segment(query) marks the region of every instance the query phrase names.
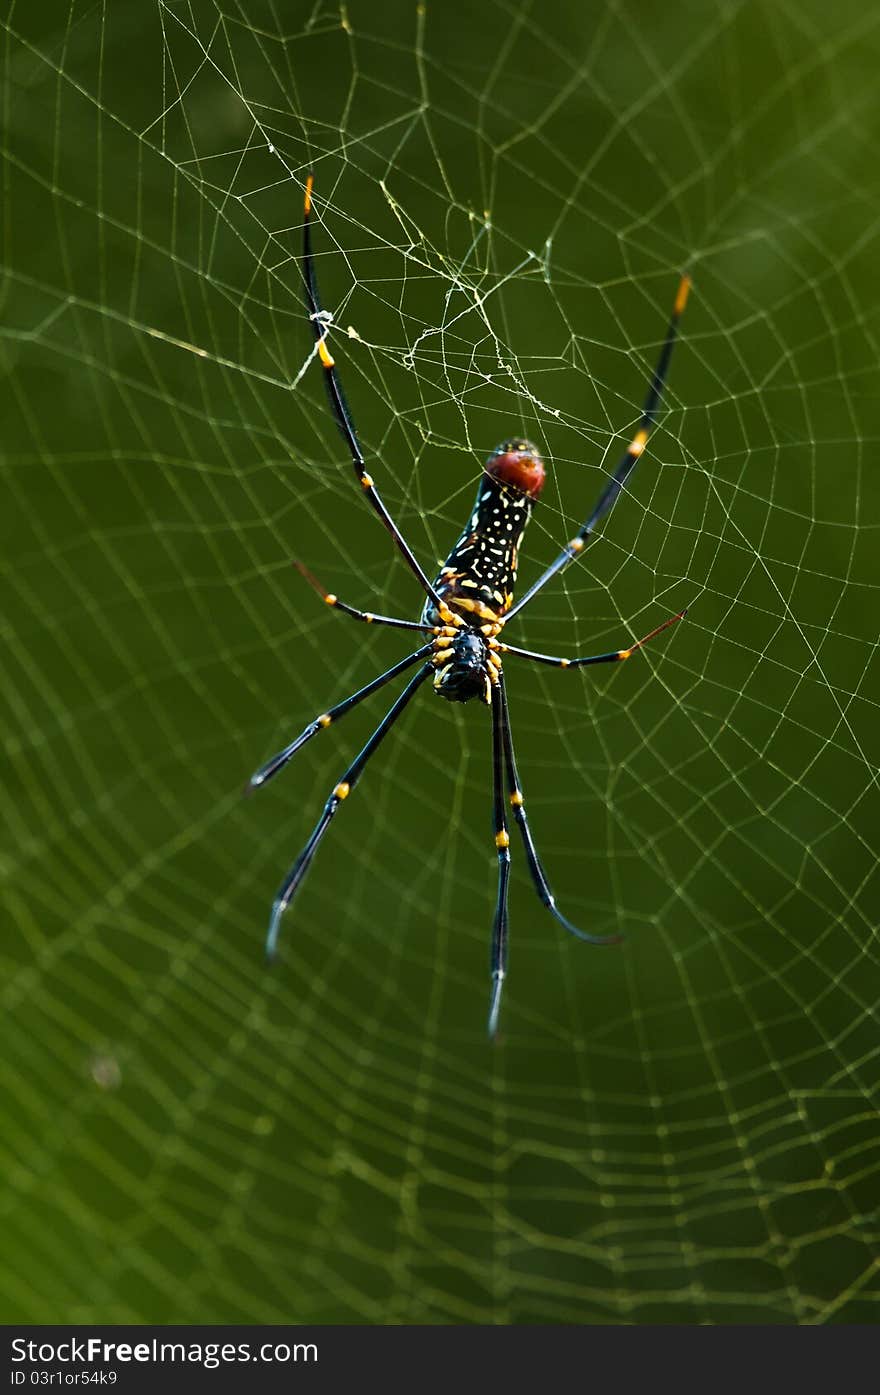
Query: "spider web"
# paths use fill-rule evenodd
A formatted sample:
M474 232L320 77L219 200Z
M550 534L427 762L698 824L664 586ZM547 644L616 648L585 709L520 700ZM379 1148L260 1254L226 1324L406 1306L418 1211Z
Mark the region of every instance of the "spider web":
M808 1322L872 1320L877 1298L878 698L878 351L877 14L858 5L770 4L539 6L520 0L476 6L175 3L116 7L70 1L10 7L4 24L3 397L6 822L2 1002L4 1313L7 1321ZM622 645L688 604L688 619L620 670L565 673L508 664L514 736L535 834L562 907L593 933L624 932L622 950L593 951L565 937L536 902L514 843L511 967L499 1045L484 1039L494 879L487 714L424 698L408 712L338 821L284 927L282 964L267 972L261 942L272 895L338 775L385 708L378 697L304 751L269 791L242 802L243 779L312 717L406 653L406 637L359 627L324 608L289 565L297 557L348 602L408 617L422 598L358 493L324 400L298 275L303 181L315 169L318 267L334 351L377 483L428 571L456 538L487 450L520 431L539 442L553 468L520 563L524 586L582 521L633 427L683 265L696 281L659 426L600 540L517 620L514 642L568 655Z

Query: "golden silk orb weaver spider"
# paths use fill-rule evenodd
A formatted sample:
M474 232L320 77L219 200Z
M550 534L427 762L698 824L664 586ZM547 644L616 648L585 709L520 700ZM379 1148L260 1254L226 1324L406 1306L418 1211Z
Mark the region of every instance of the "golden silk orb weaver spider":
M422 633L428 641L344 700L317 716L296 738L251 776L250 788L263 787L314 736L334 724L380 688L417 665L415 673L330 793L316 826L281 884L272 908L266 946L268 958L275 956L282 916L303 881L333 817L354 789L368 762L418 690L431 677L436 694L456 703L478 698L490 708L493 746L493 825L498 864L498 892L491 937L489 1035L496 1035L508 959L508 890L511 862L507 804L520 833L530 876L541 902L567 931L579 939L598 946L620 942L621 935L593 936L574 925L558 908L531 833L515 758L503 669L503 655L569 669L623 661L687 614L682 610L627 647L595 655L560 658L508 645L500 638L508 623L569 563L583 551L599 522L610 512L644 449L656 418L679 323L690 291L690 277L683 275L638 428L584 524L515 605L513 596L521 539L543 488L547 472L538 450L525 439L506 440L488 456L470 517L438 575L430 581L386 508L370 474L327 341L332 316L321 310L311 240L313 175L306 181L303 235L303 274L308 310L333 416L349 451L359 486L393 539L426 596L419 621L394 618L357 609L325 590L301 563L296 565L327 603L360 622Z

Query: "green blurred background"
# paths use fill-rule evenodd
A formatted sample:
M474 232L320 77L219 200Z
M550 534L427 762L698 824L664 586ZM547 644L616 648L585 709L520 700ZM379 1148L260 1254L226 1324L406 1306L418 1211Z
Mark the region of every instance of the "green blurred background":
M9 6L4 26L2 373L4 797L2 983L2 1317L6 1322L870 1322L879 1296L877 1095L878 600L878 69L880 15L857 4L598 4L209 4L47 4ZM444 556L464 519L484 454L511 432L538 439L554 472L525 547L520 580L532 578L584 516L633 425L683 264L696 280L661 424L602 540L531 608L514 641L569 654L622 644L688 603L688 621L621 670L568 674L508 666L514 728L534 829L562 906L588 929L627 935L621 951L595 951L566 938L535 900L514 847L511 966L500 1042L484 1037L494 879L486 712L422 699L387 744L335 826L284 929L281 964L267 971L261 948L271 898L332 784L383 709L379 698L313 745L258 799L240 798L247 775L309 720L405 653L405 638L352 625L325 609L289 565L299 557L347 601L409 616L421 598L358 494L324 401L298 280L303 181L315 169L321 288L337 322L331 340L377 481L427 569Z

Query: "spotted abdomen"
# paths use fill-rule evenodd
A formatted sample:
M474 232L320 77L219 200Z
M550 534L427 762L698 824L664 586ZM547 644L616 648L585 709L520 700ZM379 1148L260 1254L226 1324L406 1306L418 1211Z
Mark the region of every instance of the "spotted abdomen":
M434 582L434 588L447 605L475 621L496 622L512 605L520 542L544 482L545 470L538 450L525 440L514 440L503 443L488 458L470 517ZM436 609L430 600L425 605L423 617L428 624L438 624Z

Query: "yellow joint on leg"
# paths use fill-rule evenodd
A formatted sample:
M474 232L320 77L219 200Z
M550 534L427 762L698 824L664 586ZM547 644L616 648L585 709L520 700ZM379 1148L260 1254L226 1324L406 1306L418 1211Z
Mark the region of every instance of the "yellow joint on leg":
M323 336L318 342L317 349L318 354L323 366L327 369L335 367L335 362L326 346Z
M364 489L369 489L373 487L374 482L372 478L368 473L364 472L360 479L361 484Z
M326 604L332 606L336 605L338 599L336 595L332 593L329 593L324 596L324 600Z
M375 618L373 614L365 611L364 615L364 619L366 623L373 623Z
M313 174L309 174L306 181L305 192L304 210L306 215L310 214L311 210L312 199L311 199L314 180Z
M585 543L583 539L579 537L575 537L568 544L569 551L575 554L583 550Z
M627 649L625 650L618 651L618 657L620 660L624 660L628 659L631 655L633 651L632 649Z
M346 782L342 782L336 786L333 792L334 796L340 800L347 798L350 792L350 785Z
M566 658L561 658L559 661L559 666L564 668L570 666L570 660Z
M685 309L692 284L691 278L686 274L682 276L674 305L674 312L675 316L680 316Z
M332 721L332 717L328 714L321 714L317 719L318 725L323 728L328 727Z
M523 795L517 788L510 793L510 804L515 807L522 807L523 803Z
M628 453L638 457L645 449L648 439L648 431L643 429L636 434L628 449Z
M501 829L495 836L495 843L497 848L501 849L509 847L509 836L506 830Z

